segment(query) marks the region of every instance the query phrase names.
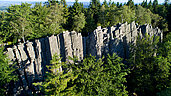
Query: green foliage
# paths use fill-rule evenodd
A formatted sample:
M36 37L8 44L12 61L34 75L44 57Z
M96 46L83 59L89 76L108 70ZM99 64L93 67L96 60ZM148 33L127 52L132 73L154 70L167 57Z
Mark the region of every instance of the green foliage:
M65 28L70 31L72 31L75 30L73 31L81 32L84 27L85 27L85 22L86 24L85 18L83 4L82 3L78 3L78 0L76 0L74 4L74 5L69 7L69 11L68 20Z
M141 25L146 24L151 24L151 20L152 22L151 18L152 20L151 15L152 14L150 10L146 9L139 5L137 6L136 15L136 22Z
M64 17L63 18L64 10L63 12L64 9L62 4L55 3L54 6L52 3L49 8L49 13L46 18L45 21L45 22L48 27L47 30L48 28L47 32L50 34L57 34L63 31L61 30L63 29L62 26L62 23L63 25L66 21Z
M130 92L134 92L141 96L142 95L153 95L157 93L157 95L161 96L169 94L171 85L170 76L171 50L171 35L169 31L171 27L170 26L170 5L168 0L165 0L165 4L158 4L158 0L154 0L149 2L149 3L145 0L139 5L134 5L133 0L128 0L128 2L124 4L117 2L116 4L110 0L109 4L106 0L105 0L101 6L100 0L91 0L90 4L88 8L84 8L82 3L80 3L76 0L73 6L68 7L65 0L48 0L44 5L41 3L37 3L31 8L31 4L25 3L20 4L22 5L11 5L7 10L7 12L0 12L0 38L4 42L8 42L12 44L16 43L18 39L22 39L23 43L24 41L60 33L65 30L81 32L83 36L87 36L89 32L93 32L94 29L98 26L106 27L115 25L118 23L122 23L135 21L141 25L148 23L154 27L158 27L169 34L164 36L164 40L161 44L158 37L151 37L147 35L143 38L138 37L136 44L132 48L131 52L132 54L129 60L130 65L129 65L132 69L128 77L128 88ZM47 76L46 81L35 84L40 86L42 92L46 95L120 95L127 95L126 86L123 84L127 82L126 81L125 77L129 71L126 67L122 62L121 58L115 55L106 57L106 59L102 58L98 60L91 56L80 62L75 58L72 59L73 63L63 63L58 56L54 56L51 62L52 65L46 67L50 70L47 72ZM6 89L4 85L8 83L15 78L12 73L15 70L10 66L6 55L3 54L3 48L0 48L0 67L0 79L1 83L0 95L5 93ZM65 70L60 73L58 69L62 66Z
M122 95L127 96L126 86L123 84L126 83L126 79L125 77L129 71L129 70L124 67L126 66L122 63L122 59L115 54L111 55L113 56L108 55L107 60L106 59L104 63L103 61L103 57L101 60L101 58L97 60L95 57L91 56L88 57L83 60L83 62L78 64L76 62L73 66L72 69L75 75L78 75L78 77L75 81L77 93L80 95L98 95L102 96L107 95L117 95L115 96Z
M134 21L135 17L135 11L131 9L127 6L124 6L122 7L118 10L120 14L121 18L120 16L120 20L122 23L126 22L130 23Z
M58 57L60 56L54 55L52 61L51 59L51 63L52 65L46 67L49 69L49 72L46 72L46 78L44 82L34 83L34 85L38 86L39 84L40 88L40 89L44 95L57 96L70 95L74 95L72 91L75 86L68 88L68 83L71 82L77 78L78 77L73 75L75 74L72 74L72 70L68 70L70 69L61 72L59 71L61 66L65 66L65 63L61 62L61 59Z
M128 0L127 5L128 6L133 9L135 8L135 6L133 0Z
M3 12L1 12L0 15L0 38L3 42L9 40L9 37L10 39L13 35L13 33L9 31L11 29L9 25L9 21L5 18L7 18L7 13Z
M17 79L15 75L14 74L15 68L14 70L13 65L10 65L10 63L6 55L4 55L4 50L3 52L4 49L1 45L0 50L0 95L3 96L7 95L7 90L8 88L7 87L9 83L13 80L16 80Z
M73 19L73 24L72 29L76 31L76 32L80 32L82 28L83 29L84 28L86 23L84 13L80 13L80 14L74 16Z
M132 67L131 73L128 78L128 89L132 92L134 92L141 96L148 95L153 95L170 86L170 67L171 65L168 58L161 55L160 55L158 46L159 44L159 38L157 37L151 37L147 35L144 36L146 37L141 38L137 38L136 44L132 47L133 49L131 53L132 53L129 60L130 60L130 67Z
M90 4L88 8L84 8L82 3L80 3L76 0L73 6L68 7L65 0L48 0L44 5L41 3L36 3L34 7L30 8L31 4L25 3L20 4L22 5L13 5L8 8L7 12L1 12L0 15L0 37L3 41L4 42L10 42L8 41L15 43L20 39L24 42L27 40L44 37L45 36L49 36L53 34L58 34L65 30L73 31L74 30L82 33L83 36L87 36L89 32L93 32L96 27L98 26L107 27L115 25L119 23L129 22L135 21L141 25L146 23L154 25L152 26L154 27L158 27L164 31L164 32L169 31L168 29L171 24L170 23L170 16L169 18L170 10L170 6L167 0L166 0L164 4L158 4L158 0L155 0L152 2L147 3L147 1L143 1L143 3L139 5L134 5L134 4L133 0L129 0L128 2L124 4L120 3L115 4L114 2L110 1L108 2L105 0L104 1L102 5L100 4L100 0L91 0ZM151 12L155 12L157 14L155 14Z
M159 53L158 51L159 55L160 55L169 59L168 60L171 64L171 32L169 32L166 36L163 41L163 43L161 43L159 49Z
M49 10L46 6L42 6L42 4L40 3L38 4L37 2L36 5L35 5L33 9L32 7L32 18L31 22L34 22L32 24L33 32L29 35L29 39L39 38L45 36L46 36L49 34L45 31L48 30L48 26L47 28L46 23L45 21L49 12L48 10Z
M97 60L95 57L91 56L88 57L83 60L83 62L79 62L76 58L73 58L69 61L72 61L72 63L61 63L61 59L59 59L59 57L55 55L52 60L51 63L52 65L46 67L51 71L47 72L47 76L45 82L36 83L33 85L39 85L41 89L42 92L47 95L62 95L60 96L67 95L71 95L75 96L86 95L112 95L121 96L119 95L127 96L128 92L126 90L126 86L123 84L127 82L125 77L129 71L126 67L122 62L122 59L115 54L112 55L114 56L108 56L107 60L105 61L106 63L103 62L102 59ZM61 65L65 70L61 72L58 71Z
M31 24L29 20L30 19L30 15L31 11L30 11L31 9L30 8L31 4L25 3L20 4L22 5L14 5L9 7L8 10L8 18L12 19L9 21L10 25L11 28L12 26L12 30L9 30L14 33L14 35L18 38L22 38L25 43L25 37L27 37L29 33L31 33L32 32L30 24Z
M166 89L158 93L157 92L157 96L170 96L171 92L171 88L166 88Z
M150 0L150 1L147 6L147 7L152 13L153 10L152 1Z
M154 13L152 15L151 13L151 18L152 22L150 23L154 26L152 27L158 27L164 31L165 32L169 31L168 29L171 27L167 27L170 25L169 15L170 15L169 11L170 13L169 9L170 11L169 7L170 9L168 2L168 0L166 0L164 4L158 4L158 0L154 0L152 4L152 1L151 0L150 1L147 6L148 7L144 6L143 7L143 2L142 5L141 3L142 7L147 8L152 12Z

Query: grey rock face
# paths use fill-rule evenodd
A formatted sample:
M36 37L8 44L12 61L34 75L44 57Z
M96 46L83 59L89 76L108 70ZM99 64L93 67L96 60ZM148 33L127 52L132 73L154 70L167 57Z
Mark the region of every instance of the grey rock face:
M27 51L29 56L30 62L31 63L28 63L25 65L27 76L29 76L28 79L30 82L28 83L32 83L31 82L35 77L35 71L36 73L35 68L37 64L35 56L35 52L33 46L32 47L33 43L32 42L28 42L26 45L27 47Z
M72 59L73 55L73 52L72 45L70 32L66 31L67 32L63 32L64 42L65 47L65 51L66 61L71 62L69 59L70 56Z
M8 54L8 59L12 60L11 61L10 64L13 64L16 60L15 55L12 48L7 48L7 53L5 54Z
M121 57L125 59L129 57L129 45L131 44L135 44L138 34L142 39L145 34L149 34L151 36L160 36L160 40L162 41L163 37L163 32L158 28L152 28L152 26L147 24L145 25L139 26L133 22L129 24L128 23L118 24L117 26L113 26L106 28L97 27L97 29L88 36L86 37L82 37L81 33L78 33L74 31L70 32L66 31L56 36L53 35L53 36L37 39L33 42L28 42L24 44L23 43L16 46L14 44L13 48L7 48L7 53L11 61L15 61L17 62L18 72L20 79L16 86L17 92L16 94L22 94L22 90L33 92L34 87L32 85L33 82L37 80L39 81L44 80L45 72L47 70L46 65L50 65L50 60L52 60L52 57L56 54L61 56L63 62L67 61L72 63L73 61L68 59L71 57L77 56L80 62L87 55L92 55L97 57L95 58L99 58L108 54L112 54L115 53ZM60 68L55 70L55 73L58 69L58 71L62 71L62 67Z
M58 44L57 36L51 35L53 36L49 37L49 41L50 47L51 56L53 57L53 55L58 54L56 55L60 55L60 50Z
M91 33L87 39L87 50L88 54L91 54L92 56L96 56L96 58L100 58L102 56L102 52L103 40L103 33L101 27L97 27L97 29L92 33Z
M83 42L81 33L78 33L74 31L72 31L71 34L71 41L72 45L73 55L74 56L78 57L78 60L82 60L83 58Z
M44 65L43 60L43 53L41 47L42 46L40 40L35 40L35 45L36 43L35 47L36 45L35 50L36 50L35 53L37 57L36 62L36 71L37 75L36 78L37 80L40 76L41 78L42 72L42 65Z
M60 53L60 50L59 45L58 36L51 35L53 36L49 37L49 43L50 47L51 57L53 57L56 53L59 57ZM61 67L58 69L53 70L56 72L58 71L61 72L62 71L62 67Z
M19 49L22 50L23 50L23 46L22 44L18 49L17 46L13 46L13 50L16 58L17 64L18 62L17 66L18 70L18 74L20 81L18 81L18 85L17 88L18 86L17 90L21 91L19 93L23 90L23 91L26 90L27 90L27 83L26 78L25 75L26 77L25 72L25 66L22 64L25 63L22 59L24 56L25 55L26 56L25 52L23 51L25 53L23 53L22 57L21 57L20 53L21 55L22 51L20 52L19 53Z

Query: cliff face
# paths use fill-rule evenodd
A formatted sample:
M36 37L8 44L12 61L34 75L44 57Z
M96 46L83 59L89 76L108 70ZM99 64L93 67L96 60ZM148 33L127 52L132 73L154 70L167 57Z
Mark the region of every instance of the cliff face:
M28 42L15 45L11 48L7 48L7 53L9 56L9 60L17 62L17 66L18 68L17 72L19 77L19 81L14 84L15 85L13 90L15 95L19 94L23 94L27 93L31 95L31 94L37 90L32 84L33 82L38 81L42 81L45 74L46 69L46 65L49 65L53 55L56 54L60 55L62 57L62 61L66 61L70 62L68 58L70 55L70 57L77 56L81 62L86 55L92 55L97 57L95 58L99 58L104 55L116 53L123 58L128 58L129 54L129 44L134 43L136 42L136 38L139 34L142 38L146 33L151 36L153 35L162 37L160 38L162 41L163 33L157 28L153 29L150 25L146 25L140 26L134 23L133 21L131 24L123 23L125 24L118 24L117 26L113 26L108 28L103 28L99 27L87 37L82 37L81 33L78 33L74 31L70 32L66 31L56 36L52 35L54 36L34 40L33 42ZM61 71L62 69L63 68L58 69Z

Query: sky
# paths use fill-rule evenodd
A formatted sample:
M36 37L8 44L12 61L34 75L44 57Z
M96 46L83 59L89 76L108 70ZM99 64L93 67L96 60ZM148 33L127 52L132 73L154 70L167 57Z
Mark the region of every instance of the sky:
M44 2L42 1L49 1L47 0L0 0L1 1L10 1L8 2L13 1L21 1L22 2L33 1L42 2L40 1ZM129 1L127 0L113 0L111 1L117 2L121 2L121 3ZM140 3L144 0L134 0L135 3ZM79 0L79 2L90 2L90 0ZM159 3L164 3L165 0L158 0ZM68 2L75 2L75 0L65 0ZM105 0L100 0L102 2ZM146 0L149 2L151 0ZM108 1L110 0L106 0ZM152 0L152 1L153 1L154 0Z

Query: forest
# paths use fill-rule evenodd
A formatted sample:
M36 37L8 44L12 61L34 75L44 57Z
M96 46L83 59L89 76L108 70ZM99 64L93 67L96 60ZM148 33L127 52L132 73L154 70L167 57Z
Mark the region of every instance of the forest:
M104 28L119 24L120 23L130 23L134 21L140 25L151 24L154 28L158 27L164 32L163 41L159 41L159 37L155 38L145 35L142 39L138 37L135 45L131 45L130 55L128 59L124 60L116 54L104 56L98 60L96 57L90 55L80 62L77 57L70 58L72 62L61 62L61 58L55 54L51 61L51 65L46 66L48 70L44 79L42 82L33 83L34 86L38 86L40 92L33 92L32 95L65 96L71 95L74 96L95 95L104 96L104 95L111 96L151 96L171 96L171 78L170 74L171 70L171 23L170 19L171 13L171 5L169 0L165 0L162 4L158 4L158 0L148 2L145 0L139 4L134 4L133 0L128 0L128 2L124 4L110 0L108 3L106 0L102 3L98 0L91 0L89 6L85 8L83 4L75 0L73 6L67 6L66 0L48 0L48 2L43 3L37 3L31 8L31 4L23 3L20 5L12 5L7 8L7 12L0 12L0 88L0 95L11 95L9 85L19 79L16 75L17 63L10 65L12 63L8 59L4 51L5 47L4 44L10 45L14 45L18 43L22 43L36 39L61 33L66 30L79 32L86 37L99 26ZM60 65L65 70L59 72Z

